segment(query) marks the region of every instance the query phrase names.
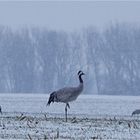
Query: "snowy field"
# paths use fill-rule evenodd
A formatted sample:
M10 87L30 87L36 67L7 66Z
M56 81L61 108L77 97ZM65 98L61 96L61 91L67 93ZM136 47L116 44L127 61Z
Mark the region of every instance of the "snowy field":
M38 95L28 94L30 95L24 94L17 95L5 94L0 94L0 104L2 108L2 114L0 114L0 139L27 139L32 140L59 139L86 140L100 139L130 140L135 140L140 139L140 116L131 116L132 112L137 109L140 109L140 97L126 96L100 96L86 95L82 95L74 102L70 103L70 110L68 110L68 122L65 122L64 110L65 104L59 103L53 103L50 107L46 107L47 102L49 96L42 94Z

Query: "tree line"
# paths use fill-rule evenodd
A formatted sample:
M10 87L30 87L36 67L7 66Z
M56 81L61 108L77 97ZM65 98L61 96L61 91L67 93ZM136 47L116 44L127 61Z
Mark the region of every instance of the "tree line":
M78 82L77 74L78 70L82 70L87 74L84 78L85 87L84 94L97 94L101 95L105 94L118 95L140 95L140 70L140 27L127 24L117 24L110 25L101 31L94 27L88 27L79 31L68 32L51 30L44 28L35 27L31 28L25 28L14 30L13 31L10 27L0 26L0 93L49 93L53 90L66 86L75 86Z

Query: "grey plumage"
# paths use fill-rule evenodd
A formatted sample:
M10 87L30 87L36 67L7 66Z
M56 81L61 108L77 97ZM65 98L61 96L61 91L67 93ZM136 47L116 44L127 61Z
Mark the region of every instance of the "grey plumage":
M138 109L132 112L132 116L138 114L136 115L140 114L140 109Z
M71 102L77 99L77 98L83 90L84 86L83 84L82 75L83 75L85 74L81 71L78 72L78 73L80 84L76 87L66 87L53 92L52 94L51 92L47 105L50 105L51 102L59 102L66 103L65 111L66 117L66 122L67 120L67 107L69 107L70 109L69 102Z

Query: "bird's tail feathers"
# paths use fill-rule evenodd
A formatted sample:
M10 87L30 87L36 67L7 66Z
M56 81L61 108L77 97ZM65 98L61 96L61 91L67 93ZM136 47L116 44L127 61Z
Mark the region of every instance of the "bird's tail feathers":
M47 105L50 105L51 102L54 102L55 92L53 92L52 94L51 92Z

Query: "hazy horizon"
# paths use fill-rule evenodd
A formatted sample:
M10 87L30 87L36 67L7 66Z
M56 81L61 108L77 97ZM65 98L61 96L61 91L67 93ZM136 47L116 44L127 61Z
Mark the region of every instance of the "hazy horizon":
M7 2L9 1L3 2L5 1L1 2L0 3L0 25L3 25L11 27L14 29L26 26L32 27L33 26L44 27L49 29L58 30L70 31L77 30L90 26L94 26L99 28L100 29L101 29L107 26L108 24L113 23L127 23L135 25L139 25L140 23L140 1L135 2L129 1L125 1L121 2L121 1L116 2L110 1L98 1L100 2L94 1L87 2L85 1L79 1L75 2L65 1L62 2L58 1L52 1L54 2L46 1L48 2L43 1L39 2L40 1L23 1L19 2L15 1Z

